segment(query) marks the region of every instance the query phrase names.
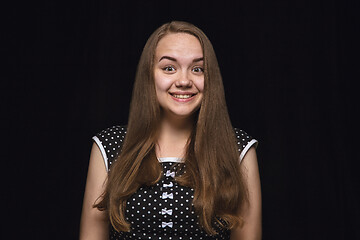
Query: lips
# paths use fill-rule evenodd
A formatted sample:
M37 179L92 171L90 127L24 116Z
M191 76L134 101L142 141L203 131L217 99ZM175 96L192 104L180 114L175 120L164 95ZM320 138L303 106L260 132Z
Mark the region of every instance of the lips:
M170 93L170 96L171 94L174 98L181 99L188 99L196 95L198 93L191 93L185 92L187 93Z
M194 95L179 95L176 94L172 95L173 97L181 99L186 99L191 97Z

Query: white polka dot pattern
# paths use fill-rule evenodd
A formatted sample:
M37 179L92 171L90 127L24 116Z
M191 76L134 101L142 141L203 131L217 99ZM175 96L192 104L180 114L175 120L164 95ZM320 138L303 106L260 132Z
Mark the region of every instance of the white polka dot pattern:
M142 186L132 195L127 199L125 216L127 221L131 224L131 228L130 232L118 232L110 226L110 239L185 239L230 239L230 231L219 227L219 224L214 221L214 228L219 233L215 236L208 235L200 226L198 222L198 218L193 208L192 202L194 189L182 186L177 183L174 178L182 174L185 166L183 163L169 162L162 162L163 171L163 175L159 182L152 186ZM96 143L101 144L106 153L107 165L111 171L111 166L121 150L122 143L126 134L126 127L119 126L115 126L102 131L96 135L97 140ZM243 131L235 128L235 133L240 153L251 142L252 138Z

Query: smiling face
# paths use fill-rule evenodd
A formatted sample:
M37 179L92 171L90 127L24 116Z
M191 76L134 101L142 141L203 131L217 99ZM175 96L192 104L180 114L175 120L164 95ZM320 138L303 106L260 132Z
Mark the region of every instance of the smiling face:
M165 36L160 40L155 51L154 72L155 85L157 98L165 116L180 118L190 117L200 107L203 96L204 82L204 70L203 52L199 41L195 36L185 33L173 33Z

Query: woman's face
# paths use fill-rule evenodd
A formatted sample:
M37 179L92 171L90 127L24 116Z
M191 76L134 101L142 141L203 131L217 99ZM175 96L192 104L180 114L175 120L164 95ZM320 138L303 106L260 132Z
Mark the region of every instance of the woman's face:
M200 106L203 97L204 81L203 51L199 41L195 36L185 33L174 33L164 36L159 42L155 52L154 73L156 92L157 97L164 114L173 117L182 118L191 116Z

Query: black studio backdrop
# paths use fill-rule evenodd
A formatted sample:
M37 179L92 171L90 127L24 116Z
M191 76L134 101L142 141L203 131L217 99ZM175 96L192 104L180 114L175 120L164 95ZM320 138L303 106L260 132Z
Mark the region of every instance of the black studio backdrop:
M158 26L171 20L186 20L198 26L208 35L214 46L222 72L230 115L234 126L241 128L259 140L258 154L263 194L263 239L360 239L359 226L359 181L355 165L359 157L355 144L357 140L354 117L357 110L355 88L359 74L356 60L358 47L356 15L360 5L356 2L326 1L223 1L175 2L141 1L75 1L17 2L2 8L2 23L1 50L4 62L1 71L3 114L5 137L5 147L2 152L2 168L1 181L6 191L1 196L3 204L1 239L77 239L92 135L105 128L119 124L126 124L133 81L138 60L146 40Z

